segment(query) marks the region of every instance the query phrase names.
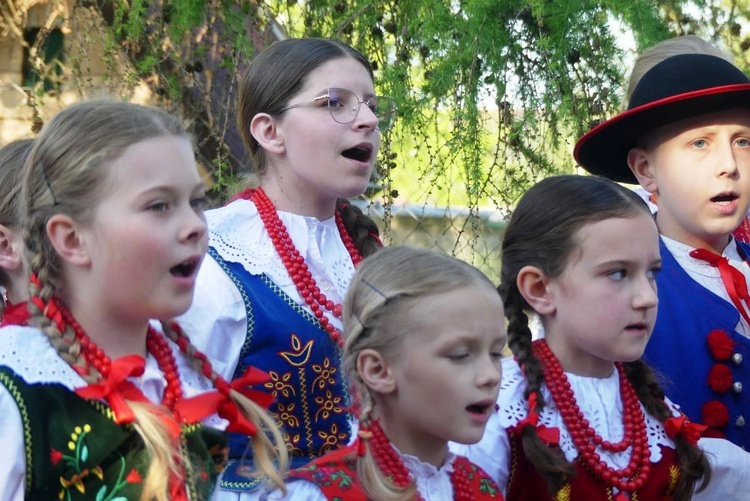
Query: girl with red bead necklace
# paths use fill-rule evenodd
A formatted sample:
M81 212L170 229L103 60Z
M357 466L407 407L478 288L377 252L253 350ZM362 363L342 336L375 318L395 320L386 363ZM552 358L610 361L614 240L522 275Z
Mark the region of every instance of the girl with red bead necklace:
M287 478L288 496L271 493L271 499L346 500L502 500L499 488L482 470L466 459L448 452L448 440L471 444L481 438L486 421L493 410L501 377L500 365L506 338L501 300L490 281L478 270L464 262L434 250L398 246L384 249L364 260L358 268L346 297L343 321L345 335L344 364L353 387L359 413L359 432L352 444L316 459L307 465L291 472Z
M542 180L522 197L504 234L500 291L508 321L509 346L514 356L505 360L497 413L489 421L485 435L477 445L455 448L484 468L503 487L508 500L582 499L591 500L739 499L746 495L750 474L748 454L725 440L699 439L703 427L690 422L664 395L652 370L640 359L655 323L657 305L655 277L661 266L657 228L646 204L637 194L603 178L576 176L560 176ZM526 312L536 312L544 328L544 338L533 342Z
M342 301L358 261L380 248L377 226L346 198L360 196L368 186L383 134L394 123L396 108L393 99L376 95L372 68L362 53L336 40L307 38L279 41L254 57L239 84L237 125L248 152L253 187L235 196L226 206L206 212L210 235L209 255L199 273L194 304L180 320L198 347L210 356L218 372L228 379L236 378L248 363L272 374L267 387L275 399L271 411L283 433L295 467L348 443L351 436L350 399L340 365ZM239 458L247 446L247 436L231 436L230 460L220 482L230 498L256 492L257 484L243 475Z
M20 213L19 203L21 187L21 175L23 164L32 145L33 139L20 139L9 143L0 149L0 285L5 293L0 299L0 326L11 325L25 325L29 317L26 302L28 298L28 275L23 258L23 241L20 232Z
M195 277L207 248L203 185L196 168L192 146L179 120L161 111L122 102L99 100L75 104L53 116L35 140L24 167L21 198L22 226L30 273L28 306L33 327L9 326L2 328L0 350L0 465L0 500L59 499L69 500L116 499L175 501L210 499L226 456L225 427L254 437L253 450L258 476L284 487L274 463L285 468L286 451L278 446L282 439L265 410L270 396L260 389L269 375L251 367L237 380L230 383L214 372L208 358L197 350L172 318L186 311L192 299Z

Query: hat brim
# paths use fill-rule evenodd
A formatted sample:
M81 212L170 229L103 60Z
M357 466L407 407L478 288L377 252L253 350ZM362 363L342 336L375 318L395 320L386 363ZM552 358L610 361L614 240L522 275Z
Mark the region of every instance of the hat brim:
M593 174L603 176L618 182L637 184L637 180L627 164L628 152L634 147L641 136L660 127L693 117L736 108L750 108L750 84L734 84L684 93L648 103L626 111L596 126L580 138L574 147L574 158L584 169Z

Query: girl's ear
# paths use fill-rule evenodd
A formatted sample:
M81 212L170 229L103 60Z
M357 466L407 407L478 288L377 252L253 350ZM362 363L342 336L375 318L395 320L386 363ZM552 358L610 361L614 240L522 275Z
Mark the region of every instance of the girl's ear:
M22 264L22 249L16 244L15 235L13 231L4 225L0 225L0 268L8 270L13 270L19 268Z
M79 266L89 266L91 262L90 256L82 234L81 229L75 221L67 215L61 214L56 214L47 221L46 227L47 235L52 245L60 257L65 261L71 264Z
M359 354L356 362L357 366L357 370L364 382L372 391L382 394L388 394L396 391L396 380L392 371L384 357L378 351L371 349L364 349Z
M519 272L516 280L519 291L529 305L540 315L549 315L555 312L555 308L554 297L549 288L549 278L543 271L536 267L532 266L525 266Z
M257 113L250 122L250 133L255 138L259 145L266 151L277 154L283 154L285 151L283 136L280 132L279 125L277 119L266 113Z
M630 168L641 186L650 193L656 193L658 188L654 173L654 169L648 151L643 148L635 147L628 152L627 160Z

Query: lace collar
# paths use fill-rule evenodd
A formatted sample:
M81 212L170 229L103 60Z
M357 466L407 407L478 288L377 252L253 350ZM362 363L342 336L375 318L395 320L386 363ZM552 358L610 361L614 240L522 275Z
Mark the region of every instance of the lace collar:
M581 411L592 426L603 439L616 442L624 436L624 429L622 421L622 405L619 388L619 374L614 370L610 376L602 379L582 376L566 373ZM528 383L515 360L510 357L503 360L501 389L498 401L498 420L503 429L509 429L527 416L527 402L523 395ZM560 447L568 461L572 461L579 455L570 436L546 386L540 389L546 405L540 414L539 422L548 427L557 427L560 431ZM656 463L661 460L660 446L675 448L674 442L667 436L663 426L657 419L648 414L641 404L645 416L651 462ZM607 463L618 468L626 467L630 458L630 448L624 452L615 454L605 451L598 451ZM667 403L676 415L677 406L668 401Z

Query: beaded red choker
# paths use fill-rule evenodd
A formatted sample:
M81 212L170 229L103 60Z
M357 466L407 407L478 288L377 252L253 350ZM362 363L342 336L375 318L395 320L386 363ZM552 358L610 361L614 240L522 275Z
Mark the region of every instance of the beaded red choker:
M377 420L370 425L360 429L358 438L360 445L358 454L363 455L364 440L369 441L371 452L376 463L383 474L391 480L396 487L405 488L412 482L411 474L383 431ZM451 481L453 488L455 501L472 501L475 497L468 476L468 472L454 464L451 474ZM424 501L423 497L417 492L416 501Z
M45 306L38 297L30 298L63 332L66 326L72 327L87 367L72 366L83 376L88 376L92 367L100 376L101 381L75 390L76 395L89 400L105 399L113 411L115 424L126 424L134 421L135 415L126 400L148 403L152 403L134 384L127 380L128 377L142 375L145 367L145 359L136 355L124 356L113 361L89 337L64 304L53 298ZM175 359L171 349L164 338L149 325L147 336L147 351L155 358L160 369L164 374L167 383L161 402L171 412L162 414L161 418L176 446L180 448L179 436L182 432L175 406L182 399L183 393ZM176 501L185 501L189 500L183 479L185 472L183 463L178 458L178 465L182 471L182 475L171 473L167 483L171 498ZM38 284L36 277L30 278Z
M98 398L92 393L109 392L98 397L107 399L115 415L115 420L118 424L132 422L132 412L116 395L122 392L132 400L150 402L136 387L127 382L125 378L142 374L145 363L141 357L124 357L113 362L89 337L67 308L60 302L57 307L65 324L72 328L81 348L81 353L89 367L76 369L85 374L92 366L104 380L104 383L91 385L76 392L85 398L88 393L93 394L88 398ZM162 404L174 413L175 404L183 398L183 393L175 359L171 349L164 337L149 325L146 342L148 352L155 358L160 369L163 373L167 384L162 399ZM58 303L53 300L50 304Z
M341 332L332 325L324 310L329 311L336 318L341 318L342 312L342 305L329 300L320 290L310 272L304 258L296 248L284 224L281 220L272 202L261 187L247 191L242 198L248 198L254 203L277 252L294 283L301 297L312 311L314 316L338 347L343 347L344 340ZM362 256L356 247L351 236L345 227L339 211L336 209L335 215L337 226L343 242L355 267L362 260Z
M650 473L650 453L644 416L636 393L625 373L623 365L619 362L615 364L618 371L623 409L623 424L625 432L622 440L616 443L605 441L595 431L584 417L578 406L571 386L559 362L544 340L538 340L533 345L534 353L541 362L546 384L578 451L580 462L592 473L603 482L623 492L633 492L641 488L647 481ZM609 466L595 450L598 448L615 453L632 448L631 458L627 467L622 469L616 469ZM626 499L619 492L615 499Z

